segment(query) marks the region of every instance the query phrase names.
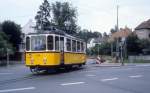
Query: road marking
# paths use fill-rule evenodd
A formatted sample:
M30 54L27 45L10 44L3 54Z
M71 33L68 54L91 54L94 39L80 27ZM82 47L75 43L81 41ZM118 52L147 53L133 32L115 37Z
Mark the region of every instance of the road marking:
M124 71L128 70L132 70L134 68L125 68L120 70L126 70Z
M90 71L84 71L87 72L95 72L97 70L92 70Z
M82 84L86 83L84 82L75 82L73 83L67 83L59 84L63 86L69 85Z
M121 67L119 67L112 67L110 68L117 69Z
M0 93L10 92L19 91L28 90L32 90L36 88L34 87L28 87L26 88L22 88L12 89L0 90Z
M128 76L131 78L139 78L143 76L141 75L136 75L132 76Z
M12 74L14 73L0 73L0 75L7 75Z
M150 66L149 64L145 65L136 65L136 67L146 67Z
M109 81L111 81L119 79L120 78L110 78L108 79L101 79L102 82Z
M85 76L93 77L97 75L88 74L88 75Z

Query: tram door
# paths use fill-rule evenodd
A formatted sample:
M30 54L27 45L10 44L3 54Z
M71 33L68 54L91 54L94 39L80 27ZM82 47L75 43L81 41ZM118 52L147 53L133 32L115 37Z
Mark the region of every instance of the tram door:
M64 37L60 37L60 45L61 57L61 64L64 64Z

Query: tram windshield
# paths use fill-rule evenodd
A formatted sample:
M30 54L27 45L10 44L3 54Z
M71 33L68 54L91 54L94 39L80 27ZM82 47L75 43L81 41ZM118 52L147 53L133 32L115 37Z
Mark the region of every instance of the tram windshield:
M46 36L31 36L31 51L39 51L46 50Z

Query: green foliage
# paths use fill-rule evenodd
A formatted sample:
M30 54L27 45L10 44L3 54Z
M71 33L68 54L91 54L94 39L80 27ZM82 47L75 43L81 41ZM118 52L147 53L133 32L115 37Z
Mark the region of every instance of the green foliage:
M133 33L127 37L126 41L127 47L127 51L128 55L136 55L140 53L142 53L140 45L140 41L137 36L137 35Z
M44 30L51 25L51 14L50 10L51 12L51 7L48 1L47 0L43 0L45 1L41 4L43 5L40 5L39 10L37 13L37 15L35 17L36 23L36 27L34 27L38 30Z
M53 14L54 16L53 21L55 25L57 28L62 30L69 34L75 34L76 32L77 27L76 22L76 13L77 15L76 10L75 8L71 6L72 5L67 2L62 3L60 2L56 2L52 4Z
M6 34L0 30L0 57L2 57L6 56L6 54L9 48L9 53L12 54L13 54L13 49L12 45L8 42L8 38Z
M21 40L21 29L20 25L17 24L11 21L4 21L1 26L2 27L2 31L6 34L4 35L3 33L3 39L7 41L6 43L10 43L17 51L19 48L19 46L18 46L21 42L22 38Z
M78 37L82 39L87 43L90 38L95 38L102 37L102 34L101 33L96 31L97 32L93 32L86 29L82 29L84 30L80 30L77 34Z
M45 30L51 27L56 27L56 28L64 31L69 34L75 34L77 31L76 16L77 12L76 14L76 9L73 7L72 7L70 3L66 2L60 3L62 2L56 2L51 5L49 4L48 0L44 0L44 1L41 6L40 4L39 11L38 10L37 15L35 17L36 23L36 27L35 27L38 31Z
M103 34L104 37L108 37L107 33L105 31Z
M142 39L141 41L140 39L140 45L139 45L142 50L143 54L150 54L150 40L146 39Z
M114 33L117 32L117 26L114 27L116 28L112 28L110 31L112 35Z
M99 45L97 45L89 50L92 50L89 52L91 56L92 55L111 55L111 44L106 42L107 43L103 43Z

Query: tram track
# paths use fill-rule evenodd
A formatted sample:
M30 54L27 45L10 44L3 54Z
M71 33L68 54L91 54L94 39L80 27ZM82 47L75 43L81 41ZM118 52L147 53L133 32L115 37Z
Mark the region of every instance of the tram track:
M0 86L2 86L8 84L22 81L30 79L34 79L32 78L36 79L34 78L40 78L35 76L37 75L30 75L32 74L25 76L12 79L11 79L0 81Z
M82 69L84 68L76 69L75 68L73 69L68 71L64 70L61 69L61 70L54 72L49 73L45 73L33 74L34 73L30 74L26 74L26 75L14 78L5 80L0 80L0 86L1 86L14 83L17 82L21 82L27 80L33 79L37 79L42 78L46 76L51 76L60 75L62 73L67 73L77 71L81 69Z
M16 83L14 82L19 82L31 79L36 79L43 78L43 76L56 75L58 75L60 73L66 73L64 72L54 72L50 73L44 73L32 74L34 73L26 75L21 77L22 76L11 79L5 80L0 81L0 86L2 86L7 84Z

